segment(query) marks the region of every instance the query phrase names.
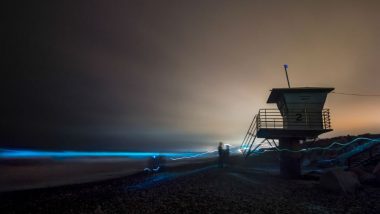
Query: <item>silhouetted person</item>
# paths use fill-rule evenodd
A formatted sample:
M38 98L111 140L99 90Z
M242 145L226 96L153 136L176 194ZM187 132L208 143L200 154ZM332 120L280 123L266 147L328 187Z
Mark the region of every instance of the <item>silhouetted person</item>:
M220 142L218 148L218 153L219 155L218 160L218 164L219 168L223 168L224 162L224 155L223 144L224 143Z
M159 156L158 159L159 164L160 168L159 171L162 172L166 170L166 158L163 156Z
M229 162L230 150L230 146L228 145L226 145L226 148L224 152L224 164L228 164Z

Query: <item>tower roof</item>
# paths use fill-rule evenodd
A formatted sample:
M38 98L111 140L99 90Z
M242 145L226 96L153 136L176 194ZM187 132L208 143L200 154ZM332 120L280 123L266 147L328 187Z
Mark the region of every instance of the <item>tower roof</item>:
M268 98L267 103L277 103L277 102L284 93L328 93L334 90L334 88L328 87L329 88L323 87L298 87L296 88L273 88L271 91L271 93Z

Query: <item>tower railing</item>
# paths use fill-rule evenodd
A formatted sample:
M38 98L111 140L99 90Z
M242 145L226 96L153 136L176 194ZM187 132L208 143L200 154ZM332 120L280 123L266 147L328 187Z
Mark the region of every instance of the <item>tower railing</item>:
M303 130L314 129L331 129L330 113L329 109L324 109L321 111L310 112L303 109L298 109L286 112L286 115L284 115L277 109L260 109L257 115L257 129L265 128L266 129L299 129Z
M253 144L257 137L258 122L257 117L258 119L258 114L256 114L252 120L252 121L248 129L246 134L240 147L241 151L242 152L244 156L248 156L250 151L251 151Z
M290 112L286 112L286 117L277 109L260 109L258 113L254 116L241 145L240 150L246 158L247 157L258 149L263 142L268 139L261 137L262 140L256 141L260 139L257 135L259 131L263 129L292 130L327 130L331 129L330 113L328 108L318 112L307 112L302 109L297 109Z

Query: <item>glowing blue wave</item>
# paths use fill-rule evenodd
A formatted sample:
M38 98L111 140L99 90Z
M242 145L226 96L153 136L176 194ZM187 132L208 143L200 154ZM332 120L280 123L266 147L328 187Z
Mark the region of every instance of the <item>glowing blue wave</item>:
M2 149L0 152L0 158L57 158L80 157L128 157L132 158L145 157L159 156L172 157L180 157L193 156L197 154L193 152L187 153L178 153L162 152L164 153L156 152L113 152L91 151L51 151L29 150L10 150Z
M160 166L156 167L158 168L149 169L151 168L144 168L144 171L153 172L151 171L155 172L158 172L160 170Z
M211 150L213 151L209 151L193 155L180 157L175 158L171 158L171 160L176 160L187 159L200 157L205 155L215 153L219 151L217 150ZM223 144L227 146L228 145L230 149L230 152L233 153L234 153L233 148L237 148L236 147L229 144Z
M113 152L91 151L52 151L30 150L18 150L0 149L0 158L51 158L86 157L118 157L141 158L146 157L159 156L170 157L171 160L178 160L196 158L204 156L208 154L216 153L218 150L214 150L201 153L191 152L184 153L164 152ZM306 148L297 150L293 150L275 147L267 148L253 151L253 154L260 154L268 152L273 152L275 151L280 152L284 151L296 153L301 152L307 152L317 150L339 150L358 141L363 140L368 141L372 143L380 143L380 138L376 139L364 138L358 138L346 143L334 142L328 146L324 147L318 147ZM332 148L337 145L341 147L338 148ZM231 151L233 154L232 149L233 147L231 145ZM267 150L273 148L276 150Z
M255 154L261 154L267 152L271 152L275 151L280 152L285 151L295 153L304 152L308 152L316 150L327 150L332 151L332 150L336 151L341 149L354 143L361 140L368 141L370 142L368 143L380 143L380 138L376 139L364 138L358 137L360 138L355 138L355 139L349 142L345 143L341 143L336 141L334 142L328 146L324 147L317 147L307 148L296 150L284 149L286 148L281 149L277 147L273 147L269 148L270 149L275 148L275 150L267 150L269 149L268 148L260 150L256 150L252 152ZM337 145L341 147L333 149L334 146Z
M188 156L184 156L175 158L169 158L172 160L176 160L187 159L199 157L204 155L217 152L219 150L213 150L215 151L210 151L198 154Z
M204 156L208 154L216 153L218 150L214 150L201 153L193 152L180 153L160 152L112 152L90 151L52 151L30 150L16 150L0 149L0 158L51 158L58 158L81 157L131 157L129 158L137 157L135 158L142 157L152 157L159 156L170 157L171 160L176 160L196 158Z

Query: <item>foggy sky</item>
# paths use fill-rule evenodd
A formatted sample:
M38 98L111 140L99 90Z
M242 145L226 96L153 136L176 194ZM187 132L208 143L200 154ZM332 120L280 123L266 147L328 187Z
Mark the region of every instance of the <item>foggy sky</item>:
M1 147L13 147L55 149L118 150L203 150L215 146L218 141L239 145L253 116L260 108L273 107L265 103L271 88L287 86L282 64L289 63L289 74L292 87L310 86L335 87L337 92L380 94L380 73L378 63L380 56L380 3L376 1L313 1L309 0L301 1L139 1L62 1L58 4L50 2L39 4L33 1L26 4L10 5L3 29L2 55L6 55L2 72L2 116ZM331 111L333 132L320 136L325 137L351 134L380 133L380 98L357 97L329 94L326 105Z

